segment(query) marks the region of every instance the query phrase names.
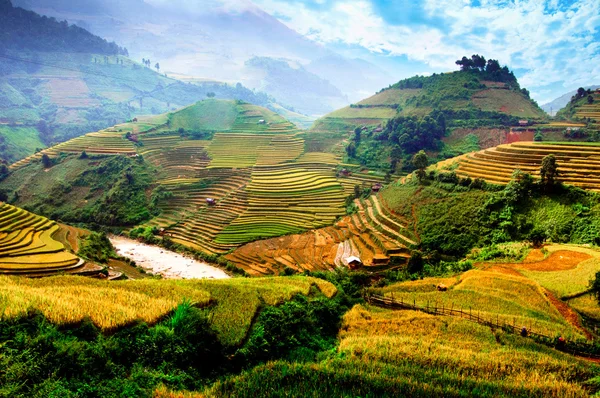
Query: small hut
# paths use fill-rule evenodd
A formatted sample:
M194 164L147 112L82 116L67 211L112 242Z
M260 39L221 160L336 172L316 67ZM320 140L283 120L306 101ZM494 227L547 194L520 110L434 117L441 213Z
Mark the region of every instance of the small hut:
M348 170L344 168L340 171L340 175L346 177L350 176L352 173Z
M216 200L213 198L206 198L206 202L208 206L215 206L216 204Z
M378 193L382 188L383 187L381 183L377 183L372 186L372 192L374 193Z
M527 120L519 120L519 126L527 126L529 125L529 121Z
M133 118L132 122L138 122L138 119L137 118Z
M354 269L362 265L362 263L361 259L355 256L351 256L347 258L346 257L346 262L351 269Z
M258 121L258 124L266 124L266 121L263 119L262 119Z

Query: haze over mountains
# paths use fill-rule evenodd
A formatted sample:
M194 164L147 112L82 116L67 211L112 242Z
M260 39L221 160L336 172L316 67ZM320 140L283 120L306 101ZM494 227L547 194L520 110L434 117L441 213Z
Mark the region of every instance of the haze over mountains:
M308 39L287 27L276 19L248 1L238 0L230 7L212 3L187 7L182 3L180 8L168 7L162 2L146 2L139 0L129 0L124 2L95 0L83 2L44 0L16 0L15 5L76 24L110 41L114 41L127 48L133 59L146 58L160 63L161 70L232 83L240 82L248 87L267 92L283 103L305 114L320 115L361 99L397 80L367 61L345 58Z

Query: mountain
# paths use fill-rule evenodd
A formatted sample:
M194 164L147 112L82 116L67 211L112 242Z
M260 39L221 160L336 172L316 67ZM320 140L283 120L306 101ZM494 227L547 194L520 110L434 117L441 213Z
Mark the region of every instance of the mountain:
M345 200L356 184L382 182L383 175L366 175L357 170L354 176L336 175L334 170L341 160L333 154L312 151L304 139L305 134L279 115L267 109L241 101L228 101L208 99L164 115L145 117L73 139L44 150L10 166L10 174L1 183L2 195L12 203L40 214L71 222L118 227L165 228L175 242L211 255L220 254L249 241L330 225L345 212Z
M355 58L351 59L340 56L336 54L329 55L315 59L305 66L306 70L315 74L329 81L330 83L339 88L347 95L350 102L356 102L369 96L374 92L387 85L394 80L390 75L376 66L364 60Z
M289 104L296 104L295 109L304 114L315 115L326 109L335 109L346 104L348 100L339 89L329 82L310 72L300 65L292 64L286 60L263 57L254 57L244 63L248 72L247 79L253 79L249 83L251 87L256 87L263 91L270 93L284 103Z
M245 86L259 90L268 87L267 93L277 98L278 94L287 93L288 100L283 103L303 112L321 116L349 102L362 97L393 81L382 71L369 63L344 58L292 30L248 1L236 0L229 2L235 6L225 7L209 3L200 7L189 5L182 1L167 2L145 2L138 0L129 0L120 2L95 0L83 2L73 2L46 0L16 0L16 4L43 14L66 20L79 25L102 37L119 42L127 48L134 59L150 59L154 63L159 62L163 70L233 83L242 82ZM256 57L264 60L269 58L274 65L284 60L290 65L302 66L304 70L293 75L295 81L290 84L284 80L274 81L262 78L270 68L262 68L251 60ZM336 87L339 92L330 94L331 99L315 101L302 87L313 87L315 75Z
M571 99L577 92L577 90L573 90L559 97L552 101L541 106L543 110L552 116L556 115L560 110L567 106ZM600 86L587 86L583 89L597 90Z
M420 149L431 151L440 159L502 143L513 126L519 126L520 120L526 119L528 124L543 121L548 117L529 96L529 91L521 88L514 74L493 59L490 68L476 68L427 76L417 76L400 81L382 90L375 95L329 114L317 120L310 130L317 136L328 135L329 140L321 140L323 150L334 151L345 147L348 162L358 162L370 168L383 169L391 167L391 171L411 170L410 157ZM347 142L350 137L354 143Z
M11 162L30 155L38 149L90 131L102 129L132 118L137 114L157 114L182 107L206 97L210 93L217 98L238 99L265 106L271 106L287 111L272 98L263 92L249 90L240 84L234 85L212 81L187 83L167 77L152 67L146 67L127 57L127 49L94 35L79 27L12 6L7 0L0 2L3 11L0 15L0 124L0 159Z

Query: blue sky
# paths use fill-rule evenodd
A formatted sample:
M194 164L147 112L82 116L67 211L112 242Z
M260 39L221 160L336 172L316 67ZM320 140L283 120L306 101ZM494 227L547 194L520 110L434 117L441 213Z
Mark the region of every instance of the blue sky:
M462 56L476 53L499 60L514 70L523 86L531 90L533 96L541 105L581 85L600 84L600 0L561 1L557 0L434 0L418 1L398 0L394 1L374 0L253 0L254 4L276 17L292 29L345 55L364 58L380 66L397 79L412 75L455 70L454 61Z

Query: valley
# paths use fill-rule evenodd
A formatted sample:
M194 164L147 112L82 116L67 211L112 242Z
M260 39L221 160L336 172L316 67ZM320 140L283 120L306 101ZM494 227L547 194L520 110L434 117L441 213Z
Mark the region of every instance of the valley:
M478 4L444 5L446 12L462 16L459 29L432 2L424 10L375 2L302 4L273 1L212 1L200 6L187 2L104 1L0 0L0 397L432 397L592 397L600 393L600 92L592 84L587 52L558 72L557 62L542 62L537 50L521 48L512 35L529 40L543 55L554 51L529 33L539 28L518 22L521 3L511 8L513 32L499 35L496 22L507 21L503 5ZM529 14L550 37L553 29L589 42L595 18L576 24L589 30L575 34L560 22L582 12L576 6L552 10L552 26ZM498 59L461 55L477 52L473 37L495 49ZM575 83L587 85L541 107L536 103ZM474 30L469 19L486 15L501 15Z

